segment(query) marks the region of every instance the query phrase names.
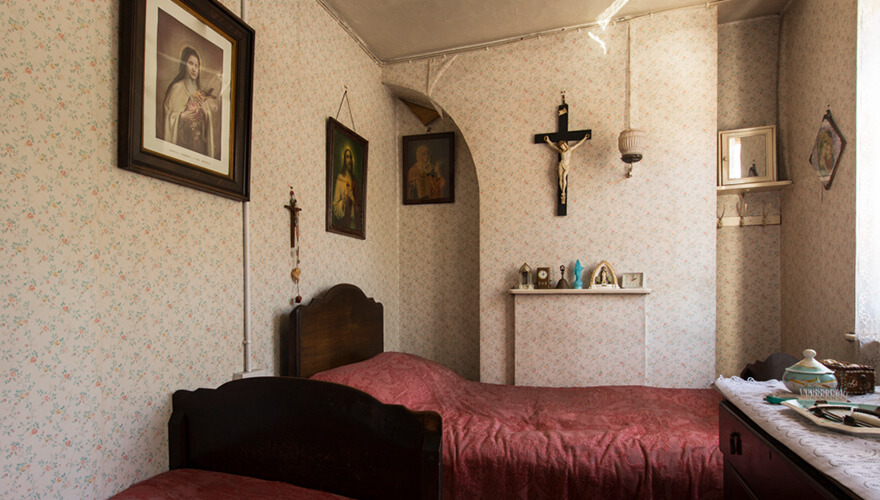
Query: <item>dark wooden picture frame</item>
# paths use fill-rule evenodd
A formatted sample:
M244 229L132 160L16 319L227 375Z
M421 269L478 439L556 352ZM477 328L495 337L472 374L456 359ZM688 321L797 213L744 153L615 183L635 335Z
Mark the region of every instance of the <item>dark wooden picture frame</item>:
M823 117L810 157L810 163L819 176L820 181L826 190L830 189L832 183L843 151L845 147L846 142L834 121L829 109Z
M329 116L326 128L326 168L327 174L326 231L362 239L365 239L366 205L366 191L368 156L368 141Z
M237 200L249 200L252 99L255 31L222 5L213 0L123 0L120 4L120 77L118 144L118 163L121 168Z
M454 132L439 133L407 136L403 137L402 171L403 187L403 205L446 203L454 203L454 172Z

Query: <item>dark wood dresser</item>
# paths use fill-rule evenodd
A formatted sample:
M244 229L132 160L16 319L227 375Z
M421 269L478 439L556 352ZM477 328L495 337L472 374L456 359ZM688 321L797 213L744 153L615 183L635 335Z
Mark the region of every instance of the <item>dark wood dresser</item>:
M724 455L724 500L749 499L767 499L778 500L791 498L808 499L842 499L860 498L851 491L820 472L762 429L729 401L721 401L719 411L719 445Z

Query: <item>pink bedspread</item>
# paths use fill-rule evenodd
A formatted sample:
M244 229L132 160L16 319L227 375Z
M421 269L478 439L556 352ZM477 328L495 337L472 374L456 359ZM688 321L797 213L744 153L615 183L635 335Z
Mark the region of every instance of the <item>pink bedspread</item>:
M263 480L250 477L208 471L189 469L176 469L158 475L136 484L114 496L110 500L182 500L186 499L213 500L275 500L279 499L300 500L345 500L345 497L300 487L281 482Z
M541 388L487 384L468 381L443 366L417 356L400 353L383 353L369 360L316 374L312 378L345 384L367 392L385 403L401 404L413 410L436 410L443 418L443 481L444 499L571 499L578 498L613 499L634 498L705 499L722 497L722 455L718 448L718 404L721 398L713 389L670 389L635 386L611 386L580 388Z

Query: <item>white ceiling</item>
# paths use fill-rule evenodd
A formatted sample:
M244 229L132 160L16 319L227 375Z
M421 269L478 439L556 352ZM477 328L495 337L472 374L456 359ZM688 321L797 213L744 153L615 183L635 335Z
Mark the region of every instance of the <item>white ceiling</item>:
M624 3L623 7L610 19L619 20L672 9L711 5L717 5L719 24L780 13L791 0L727 0L715 1L681 0L526 0L318 0L364 47L378 62L387 63L482 47L569 28L593 26L612 3Z

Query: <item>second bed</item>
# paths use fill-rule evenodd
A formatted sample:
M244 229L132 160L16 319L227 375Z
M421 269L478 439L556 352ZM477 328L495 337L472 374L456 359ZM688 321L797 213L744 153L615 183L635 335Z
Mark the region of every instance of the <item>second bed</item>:
M443 497L454 498L722 498L722 457L718 447L718 405L721 398L714 389L674 389L637 386L610 386L571 388L546 388L500 385L469 381L441 365L411 354L383 352L382 306L353 285L337 285L308 305L298 307L291 315L290 335L283 343L286 373L339 383L367 392L385 404L398 404L417 411L432 410L442 415Z

